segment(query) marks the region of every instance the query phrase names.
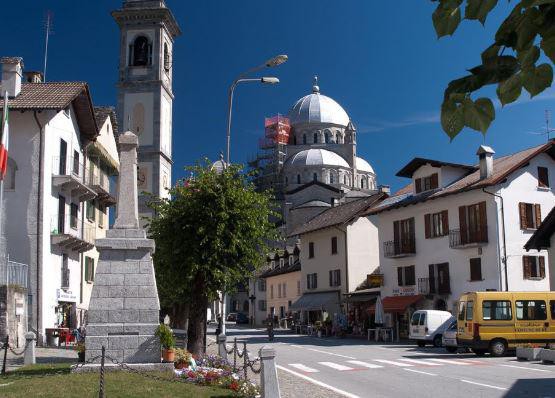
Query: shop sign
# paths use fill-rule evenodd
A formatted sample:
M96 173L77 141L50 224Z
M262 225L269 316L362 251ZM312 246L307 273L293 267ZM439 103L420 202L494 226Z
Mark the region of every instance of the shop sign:
M24 315L24 302L20 300L16 300L15 305L15 314L16 316L20 316Z
M371 274L367 275L367 284L372 287L379 287L383 286L384 275L382 274Z
M73 292L69 291L64 291L60 289L57 289L57 299L58 301L69 302L77 302L77 296L71 293Z
M392 290L392 294L395 296L404 296L415 295L416 293L416 287L414 286L410 286L406 287L400 287Z

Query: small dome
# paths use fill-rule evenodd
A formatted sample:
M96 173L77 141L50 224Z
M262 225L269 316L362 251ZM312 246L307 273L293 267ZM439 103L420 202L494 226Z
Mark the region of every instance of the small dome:
M356 166L357 170L364 172L369 172L375 174L375 173L371 165L365 160L359 157L356 157Z
M338 125L346 127L349 123L350 119L345 110L334 100L324 95L320 94L320 90L316 80L313 86L313 93L303 97L296 102L291 109L288 116L292 125L304 123L326 123Z
M307 149L299 152L289 158L286 162L286 166L318 166L322 165L349 168L348 163L339 155L333 152L323 149Z

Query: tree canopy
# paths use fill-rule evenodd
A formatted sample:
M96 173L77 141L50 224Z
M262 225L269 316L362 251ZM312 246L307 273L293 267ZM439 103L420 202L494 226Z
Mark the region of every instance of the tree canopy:
M552 65L555 61L555 0L523 0L517 2L499 27L491 43L481 54L481 64L469 69L470 74L450 82L445 91L441 111L441 122L443 130L453 139L465 126L481 132L485 134L495 116L495 108L491 99L484 96L473 101L471 94L488 85L497 85L497 95L502 106L518 100L524 88L533 98L552 85L553 77ZM488 16L498 5L498 0L431 0L439 4L432 15L433 25L439 38L454 34L462 19L477 20L484 25Z

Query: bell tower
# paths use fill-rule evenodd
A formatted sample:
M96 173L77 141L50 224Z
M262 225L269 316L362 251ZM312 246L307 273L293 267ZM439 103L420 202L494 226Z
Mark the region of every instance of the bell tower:
M159 197L168 197L167 189L171 187L172 175L172 109L174 97L172 87L173 68L172 61L172 51L175 38L180 35L181 31L172 13L163 0L124 0L122 8L111 12L120 29L119 75L117 85L118 93L117 114L120 131L131 131L139 137L137 177L139 198L139 216L149 216L153 213L146 205L150 198L143 193L147 192Z

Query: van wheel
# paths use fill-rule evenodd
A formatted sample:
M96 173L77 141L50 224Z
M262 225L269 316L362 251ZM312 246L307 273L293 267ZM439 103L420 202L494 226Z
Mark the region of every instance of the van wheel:
M472 349L472 352L476 355L480 357L484 356L487 350L481 349Z
M417 343L418 347L425 347L426 344L425 341L421 340L418 340Z
M433 343L434 347L441 347L442 345L442 335L436 335L433 340Z
M507 351L507 344L504 340L498 339L494 340L490 343L490 350L489 350L491 355L496 357L500 357L505 355Z
M449 353L453 353L457 352L458 348L456 347L450 346L446 346L445 348Z

